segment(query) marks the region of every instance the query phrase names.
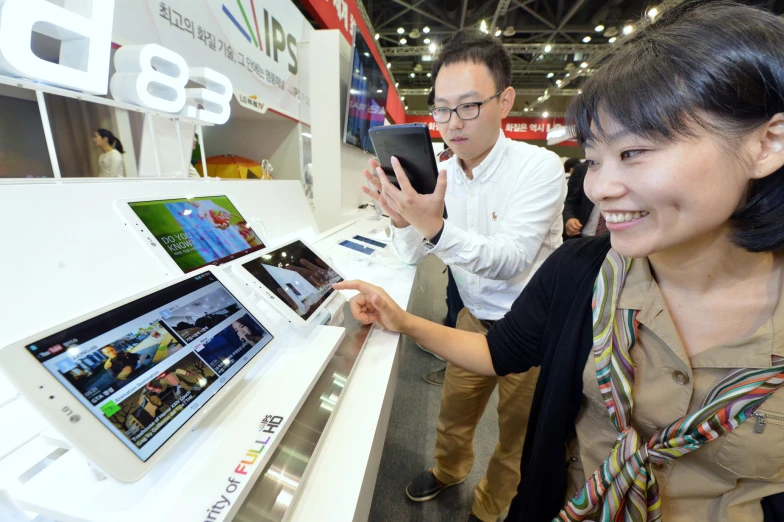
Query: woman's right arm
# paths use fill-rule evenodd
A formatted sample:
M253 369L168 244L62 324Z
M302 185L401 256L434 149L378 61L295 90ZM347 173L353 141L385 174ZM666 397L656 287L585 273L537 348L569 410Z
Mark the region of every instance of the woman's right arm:
M351 311L355 319L365 324L377 322L390 331L399 332L412 338L425 348L452 363L473 373L489 376L496 375L493 365L486 336L481 334L463 331L437 324L413 315L400 308L384 290L371 284L356 280L337 283L332 286L338 290L356 290L360 292L350 300Z

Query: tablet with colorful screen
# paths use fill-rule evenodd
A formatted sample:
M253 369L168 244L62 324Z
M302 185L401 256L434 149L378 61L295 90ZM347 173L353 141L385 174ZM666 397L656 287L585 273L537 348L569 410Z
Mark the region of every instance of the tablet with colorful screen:
M212 267L74 320L0 350L0 366L28 399L84 454L110 475L123 482L136 481L204 414L227 395L228 389L240 380L251 364L273 341L273 334L246 305L220 281L225 276Z
M264 248L262 240L227 196L218 195L147 201L124 200L116 202L116 207L135 236L141 240L172 274L187 273L207 265L219 265Z
M326 304L336 292L332 288L332 284L343 281L344 277L302 240L296 240L282 246L264 250L236 263L232 267L236 274L252 287L268 302L293 323L303 327L308 324Z

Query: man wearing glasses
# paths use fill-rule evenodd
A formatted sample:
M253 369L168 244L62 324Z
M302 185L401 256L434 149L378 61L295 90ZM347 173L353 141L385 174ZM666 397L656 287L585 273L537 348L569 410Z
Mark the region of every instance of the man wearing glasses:
M376 190L363 187L366 194L376 199L391 218L394 247L405 261L416 264L429 254L438 255L452 270L464 307L456 322L459 329L486 334L496 321L505 315L535 271L562 242L562 211L566 190L563 167L558 157L545 149L507 139L501 131L502 120L512 108L516 94L511 85L511 60L499 40L471 28L457 32L440 52L431 72L434 80L434 104L430 112L454 157L441 164L446 169L440 172L435 193L423 196L414 191L398 161L392 161L401 189L392 185L374 161L369 164L379 177L366 170L364 174ZM522 450L538 369L522 374L499 377L481 377L449 364L446 371L437 428L435 466L410 481L405 492L412 501L421 502L435 498L444 488L464 482L473 464L473 435L496 384L499 389L499 440L483 479L476 488L469 520L496 521L509 506L519 482ZM449 219L442 218L445 205Z

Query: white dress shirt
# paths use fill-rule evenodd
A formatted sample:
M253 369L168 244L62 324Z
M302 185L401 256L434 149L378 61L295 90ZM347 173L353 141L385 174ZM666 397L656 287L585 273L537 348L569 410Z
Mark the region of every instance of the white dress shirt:
M448 214L441 237L430 253L437 255L451 269L464 304L478 319L497 320L504 316L532 276L549 254L562 244L562 213L566 190L563 167L557 155L543 148L508 139L499 130L499 138L489 155L472 171L473 179L468 179L456 156L440 164L438 168L447 170L447 187L445 201ZM418 263L428 255L421 233L411 226L400 229L392 226L392 242L402 261L412 264Z

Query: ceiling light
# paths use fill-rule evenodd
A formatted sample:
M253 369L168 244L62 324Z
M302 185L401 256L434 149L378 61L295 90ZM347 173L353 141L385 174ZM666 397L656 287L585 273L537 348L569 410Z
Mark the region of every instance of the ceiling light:
M425 38L423 41L424 45L425 43L426 45L431 43L431 40L429 38Z
M542 101L543 97L542 99L542 96L540 96L536 99L539 101Z
M560 87L562 83L562 81L560 80L556 80L556 85Z
M414 71L417 72L421 72L423 68L421 67L423 66L419 63L417 63L414 67Z
M528 112L530 110L527 108L528 107L524 108L524 112Z
M399 86L399 82L396 82L395 85L396 88L400 87Z
M421 35L420 31L419 30L415 28L409 33L409 37L413 38L411 39L416 39L420 37Z
M549 53L552 49L552 46L548 44L548 45L545 46L544 51L545 53Z
M480 31L486 33L488 32L488 28L487 24L485 20L482 20L480 24Z
M616 37L612 37L607 41L611 44L614 43L617 39Z
M509 25L504 29L503 34L505 36L510 37L515 35L516 31L513 25Z
M378 89L377 92L378 93L382 93L383 91L382 89Z
M365 52L364 55L364 56L369 57L370 55L370 53L369 52Z
M367 77L365 76L363 76L363 80L367 80Z
M591 37L590 36L586 36L581 40L585 43L589 43L591 41Z
M565 76L565 78L568 78L570 75L568 72Z
M377 33L375 35L375 40L379 40L380 39L380 35L381 34Z
M502 32L500 28L495 31L495 36L498 37L502 34Z
M547 74L547 77L548 79L553 77L554 75L555 74L551 72Z
M647 15L649 18L654 19L659 13L657 8L655 7L653 7L648 10Z
M415 73L411 72L409 76L412 78L414 78L416 76Z
M600 24L595 27L595 32L601 33L602 32L605 30L605 26L601 24Z
M433 58L433 56L428 54L429 55L422 55L422 62L432 62Z
M427 26L425 26L422 31L423 33L428 34L430 32L430 28Z
M389 63L388 61L387 66L388 69L391 68L392 65L390 61Z
M624 26L623 30L623 34L628 35L632 33L634 29L634 28L631 24L629 25Z
M542 113L542 117L545 118L547 118L549 115L550 114L546 111Z
M405 33L405 30L401 27L397 29L397 33L402 35L403 34Z
M577 93L578 95L582 94L582 90L580 89L578 89Z
M432 53L435 53L436 49L437 48L435 43L431 43L429 47L429 51Z
M431 73L427 73L427 77L430 78L432 77L432 74Z
M399 42L400 42L400 44L404 45L408 42L407 41L405 38L401 38Z
M401 100L405 100L405 96L401 96L400 98Z
M588 67L588 63L586 62L582 62L580 65L581 69L582 67L583 69Z
M408 106L406 104L405 109L406 110L408 110Z

